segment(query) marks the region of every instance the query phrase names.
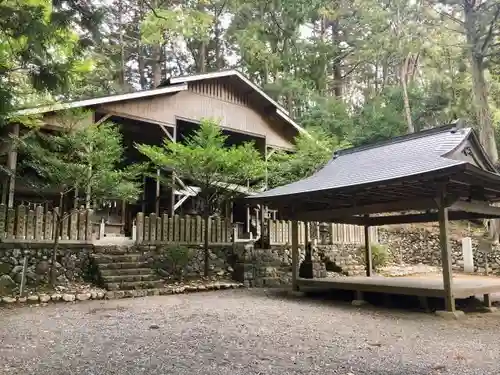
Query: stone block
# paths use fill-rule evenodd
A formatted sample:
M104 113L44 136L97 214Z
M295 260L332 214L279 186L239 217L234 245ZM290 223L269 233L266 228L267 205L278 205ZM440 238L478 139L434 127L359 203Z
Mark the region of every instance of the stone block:
M49 295L45 294L40 294L42 295L39 295L40 302L45 303L46 303L51 300L51 297Z
M28 304L29 303L38 303L39 301L39 296L37 295L31 295L27 297Z
M55 293L50 296L52 297L50 297L52 301L56 302L61 300L62 299L62 295L58 293Z
M368 304L367 301L363 300L358 299L354 300L353 299L352 304L353 306L357 306L358 307L363 306Z
M71 302L75 301L75 295L73 294L65 293L64 295L63 293L62 299L66 302Z
M9 304L16 302L16 298L12 297L9 297L7 296L2 298L2 302Z
M80 301L85 301L90 299L91 297L91 293L80 293L76 295L76 299Z
M457 320L461 319L465 317L465 314L462 310L448 311L439 310L435 312L436 316L438 316L447 320Z

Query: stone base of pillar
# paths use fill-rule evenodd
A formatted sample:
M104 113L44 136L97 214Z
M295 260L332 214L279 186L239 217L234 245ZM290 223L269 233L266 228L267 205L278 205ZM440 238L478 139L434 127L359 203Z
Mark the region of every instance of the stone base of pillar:
M460 310L452 311L447 311L439 310L434 313L438 316L448 320L456 320L461 319L465 317L465 313L464 312Z

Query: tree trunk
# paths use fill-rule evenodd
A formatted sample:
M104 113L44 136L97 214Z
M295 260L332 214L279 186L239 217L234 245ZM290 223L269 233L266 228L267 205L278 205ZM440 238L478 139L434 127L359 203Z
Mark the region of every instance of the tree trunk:
M205 208L204 217L203 215L204 223L204 276L207 277L209 276L209 244L209 234L210 232L209 227L210 217L209 213Z
M414 133L415 130L412 122L411 111L409 100L407 85L408 71L409 66L411 59L411 54L409 53L404 60L401 67L400 76L400 80L403 92L404 106L405 115L407 123L408 133Z
M498 151L496 146L492 115L489 107L488 98L488 89L484 74L485 69L484 62L484 58L481 53L482 45L481 38L477 37L479 32L477 14L478 11L471 2L465 0L463 7L467 42L472 77L474 110L478 129L480 142L493 163L496 165L498 161ZM500 226L499 220L491 220L490 225L490 236L496 244L499 240Z
M473 87L474 106L477 123L479 130L479 136L481 144L485 149L493 163L498 163L498 152L495 140L495 131L493 125L492 116L488 102L488 90L484 74L484 65L481 58L475 56L471 56L471 64Z
M162 76L162 61L161 46L159 45L155 45L152 47L153 77L153 88L155 88L159 86L161 82Z

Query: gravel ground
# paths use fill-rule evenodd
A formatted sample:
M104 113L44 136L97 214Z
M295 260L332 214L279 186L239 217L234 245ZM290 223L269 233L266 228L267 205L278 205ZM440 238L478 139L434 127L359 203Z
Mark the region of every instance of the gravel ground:
M0 310L0 374L70 375L131 374L213 374L221 375L250 374L282 375L289 374L395 375L412 374L500 374L500 348L498 341L500 330L500 314L469 315L464 321L446 321L429 314L363 307L359 309L337 301L286 298L263 290L231 290L227 291L109 301L91 301L83 303L50 305L46 307L7 309Z

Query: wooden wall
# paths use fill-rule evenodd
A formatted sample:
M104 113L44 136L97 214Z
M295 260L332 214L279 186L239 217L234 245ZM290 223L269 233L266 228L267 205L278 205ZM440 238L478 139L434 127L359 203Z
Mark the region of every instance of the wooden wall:
M237 92L228 84L222 84L217 81L208 81L191 83L188 91L184 91L171 95L152 97L126 102L111 103L100 106L100 111L110 111L118 115L131 116L135 118L149 119L153 121L168 124L176 124L176 118L188 120L199 121L204 118L212 118L220 121L222 126L227 129L262 137L266 137L267 145L289 149L293 148L292 141L294 135L284 129L282 121L262 114L263 110L257 111L247 96Z

